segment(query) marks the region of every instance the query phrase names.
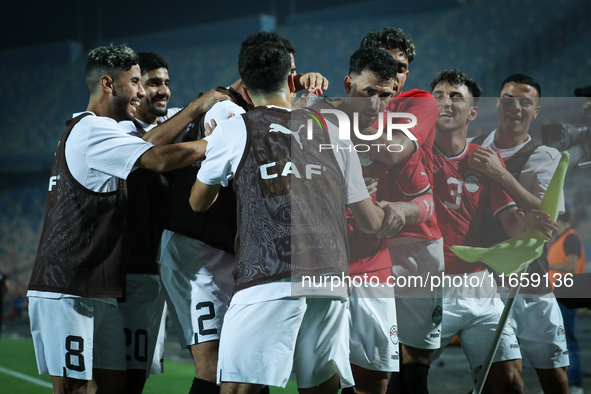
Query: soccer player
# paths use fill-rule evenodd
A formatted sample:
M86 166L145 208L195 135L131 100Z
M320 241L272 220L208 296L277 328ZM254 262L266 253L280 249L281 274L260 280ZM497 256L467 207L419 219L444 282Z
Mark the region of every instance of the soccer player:
M479 231L481 220L486 210L490 209L501 222L505 231L512 236L518 235L525 227L536 226L536 220L530 224L521 218L521 212L516 216L517 206L495 180L468 166L469 156L479 146L466 142L468 124L476 118L478 110L476 102L481 93L479 85L460 70L443 70L432 82L433 95L438 102L439 110L435 136L434 159L434 192L438 222L444 239L445 271L450 283L444 281L444 300L442 334L442 348L434 353L434 359L439 357L444 347L457 334L468 359L473 376L476 380L485 357L493 341L503 306L496 293L496 284L482 263L473 264L463 261L450 250L451 245L480 246ZM510 324L504 329L500 345L490 370L488 384L493 393L515 393L524 392L525 388L520 375L522 368L518 343L512 328ZM549 215L536 211L527 215L545 217ZM458 286L452 285L458 277L465 282ZM541 226L536 228L550 234Z
M351 257L349 269L351 277L361 280L373 280L383 284L374 288L369 284L352 287L349 308L351 316L350 339L351 353L350 359L355 383L355 391L366 393L385 393L387 388L387 372L399 371L398 331L394 288L385 284L390 277L392 264L386 240L359 231L354 218L349 211L348 218L348 234ZM321 112L329 120L333 119L330 110L337 108L353 120L356 112L359 120L358 129L364 129L370 126L379 116L381 104L391 97L397 73L397 63L386 51L374 48L361 48L350 57L349 75L344 80L347 97L341 101L326 98L315 101L311 108ZM426 176L422 176L422 164L417 160L409 160L406 165L394 168L386 165L365 166L363 169L365 178L380 178L387 175L396 182L413 190L406 189L409 195L423 192L429 189ZM408 202L391 203L379 202L387 208L398 206L400 210L405 209L408 222L416 221L420 213L419 207L414 203ZM353 388L346 388L343 392L353 392ZM376 193L373 193L372 200L377 201ZM380 185L377 195L381 194L382 189ZM363 160L367 155L359 155ZM362 166L368 163L362 161Z
M90 96L87 110L67 122L67 128L60 139L49 181L45 218L38 251L29 286L31 329L40 374L51 374L54 392L73 393L86 386L91 379L97 390L112 393L126 393L125 338L122 319L116 300L124 295L124 213L126 205L125 180L134 167L166 171L191 164L204 155L205 142L157 146L142 139L127 135L117 123L122 120L133 120L144 94L137 55L127 46L103 46L89 52L85 73Z
M162 359L164 342L165 306L165 294L158 268L159 245L168 214L167 181L162 175L143 169L138 169L128 176L128 190L130 203L127 212L127 230L129 257L126 300L119 305L124 319L127 349L128 377L128 389L130 393L141 392L148 375L162 373ZM157 54L149 52L139 52L138 57L142 75L142 84L146 93L136 112L136 118L132 121L123 121L119 125L131 135L148 138L148 132L161 137L162 129L168 127L165 143L171 143L188 125L191 117L203 115L216 100L228 99L228 93L212 89L184 108L167 108L171 96L168 63Z
M411 113L416 117L417 125L410 130L414 139L401 131L394 131L390 140L385 131L373 144L381 144L382 148L373 147L361 161L368 171L375 171L371 167L393 166L398 168L407 165L412 159L422 163L426 180L424 190L405 196L405 188L413 189L412 185L399 185L394 177L383 176L378 178L379 185L378 189L379 199L391 202L407 201L419 197L420 216L413 222L407 220L407 213L399 206L389 210L396 216L402 230L388 241L392 265L392 274L397 277L421 276L425 281L428 276L439 276L444 269L443 243L433 210L433 197L429 186L432 182L432 153L435 123L437 119L437 105L430 93L415 89L406 92L402 91L409 73L409 64L413 61L416 52L414 43L401 29L386 28L368 33L361 43L361 47L371 47L385 50L396 60L398 69L393 95L386 108L386 112L398 112ZM441 301L441 288L432 293L416 287L397 287L396 292L396 306L398 325L398 335L401 345L402 362L399 375L394 373L390 384L392 392L413 393L426 393L429 362L433 350L440 348ZM373 125L363 133L375 134L379 124L377 120ZM403 147L403 149L383 149L392 144ZM396 119L400 123L406 123L409 119ZM355 143L362 142L352 136Z
M234 245L236 234L236 196L231 187L221 189L216 203L208 211L196 213L190 207L187 199L200 167L200 163L166 174L169 184L170 217L162 238L160 266L160 271L166 290L168 303L173 321L179 333L180 347L189 349L194 359L196 371L189 393L218 393L220 388L216 385L216 371L219 342L223 318L233 292L232 270L235 264ZM253 107L243 97L242 81L238 80L229 87L219 89L227 92L231 99L216 103L210 110L194 119L192 126L180 136L179 140L186 141L201 139L207 134L207 126L211 123L218 123L231 115L238 116ZM248 36L241 45L241 52L262 43L275 42L285 47L290 57L290 73L297 82L295 88L302 88L306 84L317 92L316 85L328 87L326 79L316 72L296 76L294 49L288 40L275 33L259 32Z
M192 190L190 202L194 210L207 209L214 201L222 184L233 178L239 202L237 263L234 271L236 290L225 318L220 341L218 376L222 393L255 393L261 385L285 386L293 366L301 393L337 393L340 376L344 388L353 384L348 358L348 320L346 310L346 288L333 292L326 288L314 289L321 298L312 298L300 276L339 275L346 270L348 262L346 241L345 204L349 204L362 230L377 233L382 223L383 211L372 203L362 178L357 156L347 150L342 142L315 126L314 139L310 140L299 134L312 114L306 110L291 111L290 59L285 47L272 43L255 46L239 55L239 68L247 99L259 108L220 123L209 138L207 154ZM319 151L317 142L339 144L341 148L336 155L332 150Z
M540 112L541 86L531 77L521 74L515 74L508 77L501 85L500 96L497 100L497 111L499 115L499 124L496 130L488 134L476 137L471 141L484 147L470 154L470 163L472 168L481 171L498 182L517 204L522 209L537 209L560 160L561 155L556 149L538 144L528 133L531 122ZM545 393L568 393L567 367L569 363L566 344L563 334L564 323L559 307L550 287L542 280L538 286L531 285L522 287L520 294L528 296L517 298L510 318L519 339L524 365L534 367ZM548 272L546 251L542 256L530 264L526 272L541 277ZM493 242L500 242L498 227L487 224L486 228L493 229L483 235ZM562 197L560 211L564 212L564 201ZM504 294L508 294L508 289L500 289ZM499 155L507 167L503 168Z

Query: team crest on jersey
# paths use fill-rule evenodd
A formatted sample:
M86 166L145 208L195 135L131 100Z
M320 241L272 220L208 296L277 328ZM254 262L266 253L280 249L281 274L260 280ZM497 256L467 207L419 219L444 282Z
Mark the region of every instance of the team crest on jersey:
M442 320L442 307L440 306L436 306L433 311L432 315L432 319L435 324L440 324Z
M359 152L358 154L361 165L365 167L370 166L374 161L374 159L366 152Z
M560 341L565 342L566 340L565 330L563 326L561 324L557 329L557 335Z
M396 345L397 345L399 340L398 337L398 330L396 325L393 325L390 330L390 338L393 344Z
M464 183L467 191L471 193L474 193L478 191L480 187L481 183L479 175L476 173L468 173L468 174L464 179Z

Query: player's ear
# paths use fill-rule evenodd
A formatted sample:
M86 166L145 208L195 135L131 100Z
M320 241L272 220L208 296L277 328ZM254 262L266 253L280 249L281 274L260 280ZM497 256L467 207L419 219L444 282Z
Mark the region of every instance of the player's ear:
M347 94L349 94L351 91L352 83L352 79L350 76L346 76L344 80L344 85L346 93Z
M291 93L295 93L296 91L295 85L294 76L291 72L288 77L288 84L290 92Z
M254 104L248 92L247 88L243 85L241 87L242 92L242 96L244 97L248 104L253 105L255 105Z
M468 119L470 121L472 121L476 119L478 111L478 107L476 106L472 106L470 109L470 113Z
M114 80L108 75L103 75L101 78L100 83L101 89L108 93L115 93L114 90Z

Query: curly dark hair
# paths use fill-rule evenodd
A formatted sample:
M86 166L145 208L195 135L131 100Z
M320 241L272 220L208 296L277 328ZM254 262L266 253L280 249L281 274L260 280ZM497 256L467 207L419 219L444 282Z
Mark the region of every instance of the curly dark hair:
M362 47L355 52L350 58L349 76L357 76L366 70L370 71L376 74L383 80L388 80L395 79L397 74L397 64L393 57L383 50L369 47L365 48Z
M378 48L387 50L396 49L403 51L408 59L409 63L412 62L416 54L416 49L412 39L399 28L388 27L381 30L375 30L368 33L363 39L360 45L360 48L365 47Z
M85 70L86 84L89 92L93 92L98 85L102 76L107 75L115 79L120 71L126 71L138 63L138 56L133 50L125 45L114 46L113 44L97 47L89 52Z
M168 64L162 57L155 53L151 52L138 52L138 63L140 67L142 75L146 74L151 71L161 68L168 70Z
M242 42L239 56L243 54L243 52L253 46L262 44L267 43L278 43L282 45L289 54L295 54L295 49L291 43L285 38L276 33L272 33L263 31L250 34L246 39Z
M482 90L478 83L463 72L458 69L454 69L450 70L444 70L440 71L430 85L432 90L439 84L443 82L455 86L461 85L465 85L468 89L470 93L475 99L481 96Z
M291 70L291 60L288 52L282 44L277 42L267 42L262 44L250 46L239 54L238 69L244 85L252 95L271 94L279 91L286 82Z
M503 89L506 84L512 82L521 84L525 84L535 88L538 93L538 97L542 98L541 88L538 82L531 77L521 73L517 73L511 75L505 79L501 85L499 92Z

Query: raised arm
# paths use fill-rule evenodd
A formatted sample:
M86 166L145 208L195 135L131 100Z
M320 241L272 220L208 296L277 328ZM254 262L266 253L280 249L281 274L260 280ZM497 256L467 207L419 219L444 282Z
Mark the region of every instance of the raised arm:
M528 209L538 209L542 200L528 191L514 178L501 162L501 159L495 151L488 147L476 150L470 154L468 164L473 168L482 172L496 181L506 192L521 208Z
M209 110L216 102L224 100L230 100L230 96L226 92L215 89L212 89L190 103L177 114L160 125L154 128L148 133L144 134L142 138L156 146L170 144L178 137L197 116Z

